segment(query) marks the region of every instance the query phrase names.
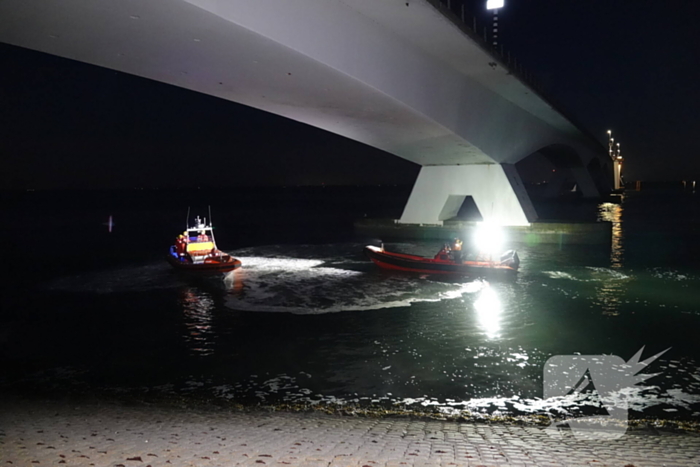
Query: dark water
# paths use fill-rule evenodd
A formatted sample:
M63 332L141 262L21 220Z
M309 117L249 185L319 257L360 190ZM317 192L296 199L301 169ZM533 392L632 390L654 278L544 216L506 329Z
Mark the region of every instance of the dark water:
M590 398L542 400L543 364L553 355L617 355L628 361L644 345L643 359L671 348L642 372L657 373L636 390L621 395L634 417L693 420L700 416L700 248L700 196L680 193L629 193L620 204L589 203L541 205L541 216L613 221L612 246L517 245L522 268L516 280L502 282L385 273L362 256L362 246L379 240L354 237L351 222L360 217L398 217L409 191L399 188L236 190L220 192L32 193L4 197L3 210L4 277L0 323L0 391L159 398L176 397L193 400L255 404L330 404L358 407L373 406L480 414L577 414L594 406ZM165 251L184 224L188 205L205 215L207 203L212 205L219 247L241 259L245 268L225 276L192 279L175 274L164 260ZM386 243L387 249L431 255L439 249L440 242ZM111 214L115 222L111 234L105 224Z

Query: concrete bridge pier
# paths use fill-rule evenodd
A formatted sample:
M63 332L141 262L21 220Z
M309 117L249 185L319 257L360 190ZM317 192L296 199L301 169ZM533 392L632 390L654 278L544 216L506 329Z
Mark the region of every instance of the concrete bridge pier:
M527 226L538 217L514 164L487 164L427 166L422 167L402 216L399 222L405 224L433 224L442 225L444 221L456 216L466 197L471 196L484 221L504 226Z

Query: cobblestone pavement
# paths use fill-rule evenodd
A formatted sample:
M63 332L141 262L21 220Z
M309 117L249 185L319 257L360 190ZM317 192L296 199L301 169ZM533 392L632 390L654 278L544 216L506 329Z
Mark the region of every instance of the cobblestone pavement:
M14 403L0 401L0 466L40 466L44 465L132 467L185 466L328 467L517 466L700 466L700 435L663 432L633 431L616 440L598 441L576 439L569 435L559 439L551 436L543 428L402 419L352 418L320 414L278 413L252 413L92 404Z

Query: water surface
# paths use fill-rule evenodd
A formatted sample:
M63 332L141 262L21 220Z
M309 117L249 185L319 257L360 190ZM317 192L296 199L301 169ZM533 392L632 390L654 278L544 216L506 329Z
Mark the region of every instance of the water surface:
M612 245L593 246L513 244L522 259L517 279L501 281L388 273L377 268L362 255L363 245L380 240L357 238L352 232L352 220L365 215L398 216L405 194L397 190L293 191L257 196L246 192L222 196L213 207L219 247L243 260L244 269L225 275L203 278L184 277L173 272L162 258L172 237L180 231L186 210L163 202L166 195L147 193L124 199L106 194L90 199L21 199L8 206L6 215L19 217L30 228L24 241L6 232L8 242L31 241L32 248L22 254L34 260L16 268L4 291L1 341L5 371L0 378L1 390L150 397L184 397L198 400L252 404L326 404L358 408L370 406L469 414L569 416L598 410L594 395L543 401L542 376L545 362L554 355L617 355L628 361L644 345L643 359L671 348L643 372L659 374L623 397L634 417L693 420L700 416L700 346L696 337L700 322L700 267L696 265L699 217L698 199L692 195L659 196L633 192L620 203L580 204L566 207L568 214L612 222ZM387 249L431 256L441 247L440 241L384 242ZM103 224L111 214L115 220L112 234Z

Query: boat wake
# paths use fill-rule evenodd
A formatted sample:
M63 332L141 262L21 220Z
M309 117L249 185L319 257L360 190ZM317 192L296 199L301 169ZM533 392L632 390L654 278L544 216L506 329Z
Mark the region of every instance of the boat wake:
M585 267L584 269L573 272L557 271L542 271L545 275L552 279L562 279L580 282L606 282L612 280L626 280L631 278L631 276L611 268L595 267Z
M325 261L321 259L307 259L284 257L241 256L237 254L244 265L243 269L234 273L239 286L227 297L226 304L229 308L244 311L285 312L300 314L315 314L345 311L355 311L408 306L416 302L436 301L459 297L463 294L476 292L483 287L483 282L440 282L416 275L384 274L376 270L369 263L367 272L358 271L351 268L352 262Z

